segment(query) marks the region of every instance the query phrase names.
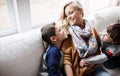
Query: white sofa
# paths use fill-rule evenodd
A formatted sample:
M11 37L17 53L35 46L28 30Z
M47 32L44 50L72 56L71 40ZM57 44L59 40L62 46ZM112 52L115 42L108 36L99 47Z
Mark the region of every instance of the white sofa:
M16 35L6 37L2 38L0 38L0 76L37 76L39 71L41 60L42 54L44 50L44 46L43 45L41 36L40 29L36 29L27 33Z
M41 58L43 53L45 49L45 47L42 40L41 35L40 28L38 28L26 33L14 35L5 37L1 37L0 40L0 76L38 76L39 72L40 72L39 70L41 67ZM112 7L108 8L99 10L96 12L91 13L90 16L87 17L87 19L91 22L96 26L97 26L98 31L102 31L105 27L107 25L111 23L116 22L120 20L120 7Z
M113 7L107 7L103 9L100 9L90 13L87 17L87 21L88 19L90 23L91 22L94 26L95 25L98 32L100 32L108 25L112 23L119 22L120 22L120 6L115 6Z

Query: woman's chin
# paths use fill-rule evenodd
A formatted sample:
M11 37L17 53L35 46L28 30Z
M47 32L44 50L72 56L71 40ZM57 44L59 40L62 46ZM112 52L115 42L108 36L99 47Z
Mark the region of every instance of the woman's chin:
M71 21L70 24L71 25L75 25L76 24L75 21Z
M75 25L75 23L71 22L70 25Z

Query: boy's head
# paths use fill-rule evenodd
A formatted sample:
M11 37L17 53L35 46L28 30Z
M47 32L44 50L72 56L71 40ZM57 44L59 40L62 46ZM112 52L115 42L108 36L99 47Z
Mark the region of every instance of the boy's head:
M102 37L101 37L104 42L110 43L118 45L120 44L120 23L115 23L117 24L112 24L108 26L107 27L104 31L102 35Z
M42 37L43 40L48 43L51 44L50 36L51 38L51 36L55 36L56 35L55 32L55 22L54 22L52 23L51 23L42 27L41 29Z
M64 30L62 30L59 26L58 27L54 21L53 23L51 23L41 28L43 29L41 29L42 35L42 39L46 42L50 44L54 44L55 45L59 43L63 43L62 42L66 37L67 39L67 34L65 34Z

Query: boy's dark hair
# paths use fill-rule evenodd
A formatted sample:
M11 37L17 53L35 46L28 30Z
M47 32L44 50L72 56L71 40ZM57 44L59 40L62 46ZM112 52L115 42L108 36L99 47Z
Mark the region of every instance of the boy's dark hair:
M55 32L55 22L53 22L51 23L46 25L41 28L42 38L44 41L50 44L52 44L50 38L51 36L55 36L56 35Z
M113 24L107 27L107 32L110 36L115 44L120 45L120 23L115 23L117 24Z

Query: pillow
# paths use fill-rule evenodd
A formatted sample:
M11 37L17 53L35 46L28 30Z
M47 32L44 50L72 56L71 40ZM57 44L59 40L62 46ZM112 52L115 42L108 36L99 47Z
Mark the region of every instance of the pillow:
M100 32L104 30L106 26L112 23L115 23L119 21L120 19L120 6L116 6L114 7L110 7L98 10L94 11L96 12L91 12L86 19L91 23L96 26L97 31Z

